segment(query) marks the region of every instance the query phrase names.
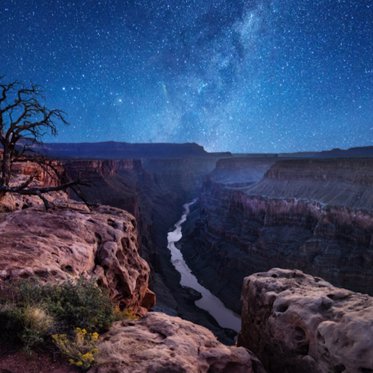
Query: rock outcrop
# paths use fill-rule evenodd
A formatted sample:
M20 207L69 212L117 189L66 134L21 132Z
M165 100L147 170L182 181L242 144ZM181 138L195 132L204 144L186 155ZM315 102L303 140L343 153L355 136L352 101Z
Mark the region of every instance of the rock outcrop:
M214 335L205 328L179 318L152 312L139 321L125 321L116 323L109 332L104 335L98 346L99 352L97 359L97 365L91 369L88 373L141 373L145 372L152 373L220 373L265 373L261 363L250 353L245 348L228 347L219 343Z
M88 278L93 276L97 278L99 283L107 287L113 299L122 305L139 309L144 302L149 308L154 304L154 298L148 288L149 266L138 254L136 222L133 216L122 210L104 206L97 207L91 211L82 204L71 204L64 207L55 207L48 211L41 209L33 208L0 214L0 281L12 281L19 278L35 277L44 282L55 282L78 278L82 276Z
M260 358L266 368L271 372L306 373L327 373L331 372L346 373L365 373L373 371L373 297L334 287L320 278L307 275L298 270L273 269L265 273L258 273L245 278L242 294L242 330L239 337L239 345L249 348Z
M208 176L208 179L215 183L223 183L224 185L228 185L232 187L237 187L248 186L260 181L272 165L276 162L277 158L272 156L260 157L252 157L238 157L221 159L217 162L216 167Z
M14 163L12 169L13 172L11 182L11 186L20 185L25 182L31 177L34 178L28 187L45 187L56 186L60 184L60 181L58 175L63 175L63 168L61 163L56 161L51 160L42 166L35 162L30 161L18 163ZM29 195L10 194L8 193L0 198L0 212L8 212L35 206L44 206L43 200L35 195ZM51 203L56 202L58 203L62 201L66 202L68 198L67 194L63 191L58 191L45 194L45 198Z

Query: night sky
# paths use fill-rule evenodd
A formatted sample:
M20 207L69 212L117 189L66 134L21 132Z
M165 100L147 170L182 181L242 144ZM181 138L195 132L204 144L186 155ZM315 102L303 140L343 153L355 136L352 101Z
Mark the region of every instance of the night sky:
M239 152L273 152L373 145L373 0L265 0L261 1L239 0L25 0L0 0L0 75L6 75L7 80L30 80L45 87L48 105L67 111L70 126L61 129L55 141L71 142L112 140L134 142L198 142L211 151L228 150Z

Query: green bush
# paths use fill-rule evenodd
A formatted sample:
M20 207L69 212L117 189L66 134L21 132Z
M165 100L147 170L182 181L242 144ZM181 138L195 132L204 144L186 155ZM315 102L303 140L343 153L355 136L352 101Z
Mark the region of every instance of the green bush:
M31 280L25 280L9 286L3 290L0 299L0 337L7 338L12 338L19 341L28 349L45 341L47 336L57 332L70 333L78 326L90 332L103 331L109 328L114 319L113 305L107 293L101 289L92 281L81 279L75 283L67 282L56 285L43 285Z
M61 322L64 329L69 330L78 326L89 331L102 331L109 328L114 319L113 310L113 306L108 294L101 289L92 281L80 279L76 284L67 282L59 286L49 286L45 288L45 298L47 301L47 307L51 314L55 316L57 320Z

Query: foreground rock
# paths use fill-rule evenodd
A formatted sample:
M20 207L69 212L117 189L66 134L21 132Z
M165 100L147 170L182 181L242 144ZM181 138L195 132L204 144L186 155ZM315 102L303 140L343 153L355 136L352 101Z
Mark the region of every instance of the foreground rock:
M183 320L177 317L173 317L160 313L148 313L146 317L138 321L128 321L116 323L109 332L105 334L98 347L97 365L88 372L91 373L145 373L184 373L222 372L229 373L265 373L259 361L244 348L228 347L218 342L215 336L205 328Z
M266 368L271 372L308 373L329 372L360 373L373 371L373 298L368 296L335 287L319 278L308 275L296 270L273 269L267 272L255 274L245 278L242 296L243 305L242 314L242 329L239 339L239 344L253 350L261 360Z
M148 289L149 268L146 262L138 254L136 222L132 215L122 210L105 206L101 206L91 211L83 205L75 204L64 207L55 207L47 212L41 208L31 208L0 214L0 282L11 281L22 278L36 277L43 282L56 282L76 279L82 276L87 278L96 277L99 283L105 286L109 289L112 298L124 306L139 308L144 305L148 308L154 304L154 295Z

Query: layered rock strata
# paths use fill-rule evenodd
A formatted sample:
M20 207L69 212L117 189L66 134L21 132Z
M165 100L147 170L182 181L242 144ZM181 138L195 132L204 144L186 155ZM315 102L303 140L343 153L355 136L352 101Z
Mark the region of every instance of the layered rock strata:
M11 186L18 186L33 178L29 186L30 188L37 187L48 187L60 185L59 175L63 175L64 171L62 164L59 162L50 160L52 161L45 161L45 164L42 166L35 162L28 161L13 164L12 171ZM35 195L29 195L10 194L8 193L0 197L0 212L8 212L33 206L43 206L44 204L41 198L40 198ZM63 201L66 202L68 198L67 194L63 191L56 192L52 192L44 195L45 197L50 203Z
M247 189L248 194L256 196L264 196L270 198L292 198L301 199L307 201L315 201L332 206L337 206L368 211L373 211L373 159L304 159L300 160L285 160L279 161L268 171L263 179L258 183Z
M309 373L326 373L331 372L360 373L373 371L373 298L367 295L352 292L348 290L334 287L320 278L307 275L298 270L272 269L268 272L255 274L245 278L242 294L242 330L239 337L239 345L247 347L255 352L270 372Z

